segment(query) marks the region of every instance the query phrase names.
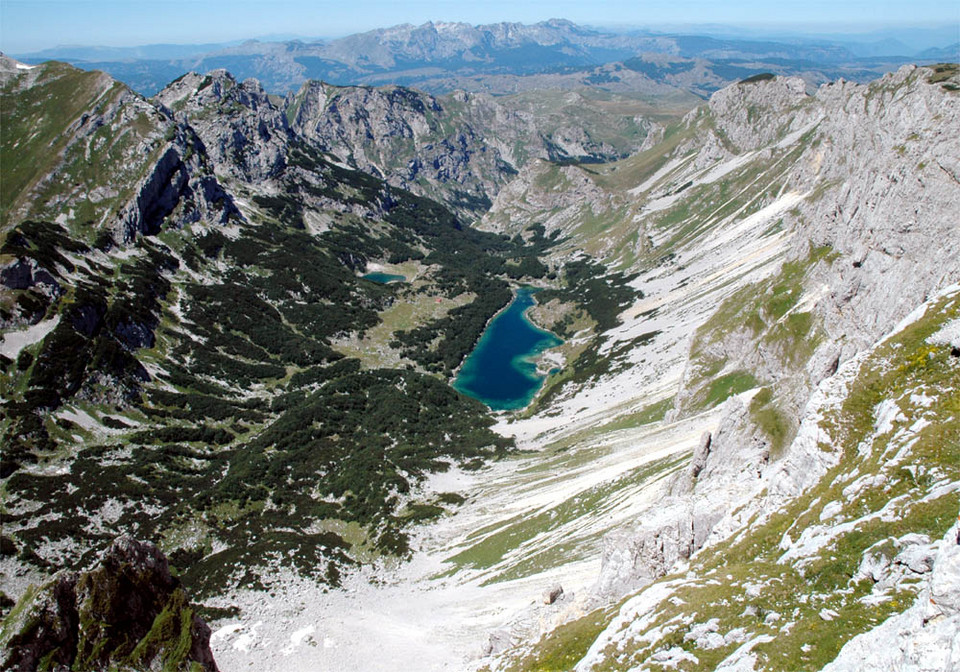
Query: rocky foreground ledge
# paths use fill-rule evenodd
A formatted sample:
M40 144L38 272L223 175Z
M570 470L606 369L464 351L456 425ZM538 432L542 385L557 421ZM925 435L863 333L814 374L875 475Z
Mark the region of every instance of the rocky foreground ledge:
M211 630L196 613L178 579L171 575L167 559L156 546L122 535L103 553L97 566L89 571L63 571L42 587L29 589L3 622L0 634L0 669L21 671L48 670L160 669L167 670L216 671L217 667L209 646Z

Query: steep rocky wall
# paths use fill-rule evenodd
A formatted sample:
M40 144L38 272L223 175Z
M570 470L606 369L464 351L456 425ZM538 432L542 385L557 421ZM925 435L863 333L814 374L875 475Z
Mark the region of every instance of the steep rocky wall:
M806 97L797 79L732 86L714 95L709 108L716 125L740 146L763 147L749 135L746 109L764 108L765 118L779 121L758 125L767 144L801 131L809 135L807 147L784 176L785 186L806 195L783 219L785 227L794 232L788 257L803 266L802 292L789 313L811 313L819 333L810 357L793 361L774 346L758 347L759 335L750 324L724 333L722 340L705 344L714 359L728 361L727 368L754 371L758 379L771 382L792 378L788 407L793 415L800 411L812 387L853 355L874 342L927 297L960 279L956 214L960 209L958 174L960 100L936 83L928 83L929 71L906 67L867 86L842 82L822 86L814 97ZM812 249L826 250L816 262L809 261ZM680 408L693 390L681 389Z
M233 198L210 172L206 155L202 153L201 142L189 127L176 128L173 140L137 186L134 199L124 208L113 228L116 238L126 243L132 242L139 235L155 235L165 225L180 228L188 224L201 221L222 225L226 224L233 218L243 218Z
M536 141L536 131L530 120L509 112L490 100L465 94L443 101L429 95L401 88L336 87L316 82L307 82L291 101L292 126L296 132L347 163L386 180L393 185L434 196L447 192L447 199L462 212L479 212L487 207L491 199L515 171L512 145L520 139ZM489 127L474 122L473 116L495 121ZM496 135L488 138L485 131L494 131Z
M931 70L908 67L866 86L838 82L808 96L798 82L774 80L737 85L714 95L709 107L686 117L687 137L656 175L630 193L654 200L640 209L657 226L664 210L684 212L675 184L701 199L717 176L743 171L760 187L741 191L743 208L723 226L768 226L787 241L784 255L760 280L735 288L693 339L692 360L682 380L672 419L703 411L704 391L721 373L744 373L746 393L727 400L716 430L702 439L689 465L636 524L605 537L602 568L592 593L602 606L638 590L634 607L626 607L576 668L585 670L642 661L701 669L795 669L811 641L783 668L770 651L779 638L797 642L795 618L817 600L849 604L850 613L826 607L808 616L824 624L879 603L893 610L885 591L914 591L911 577L928 577L929 565L908 563L922 551L932 558L945 542L929 542L944 532L944 509L957 485L953 462L937 449L956 443L955 418L945 409L956 395L955 358L927 333L955 321L957 302L960 191L955 157L960 156L960 104L956 92L931 79ZM794 612L784 626L782 608L748 606L784 578L756 577L767 565L795 567L802 578L808 565L835 562L842 548L845 566L874 562L867 538L883 546L877 520L898 530L880 562L897 576L857 574L849 585L874 586L871 594L848 600L834 589L777 598ZM883 658L872 669L894 669L935 651L936 666L955 659L949 636L952 598L932 618L939 625L923 629L924 588L897 626L903 635L883 642ZM715 606L711 585L733 604L728 623L759 614L763 626L744 630L705 621ZM893 631L884 628L855 641L837 661L837 669L857 669L857 656ZM778 202L790 203L769 220L752 215ZM956 581L951 559L943 559L941 585ZM899 467L928 472L936 476L915 481ZM803 328L791 336L782 331L793 315ZM834 657L845 634L825 638ZM679 577L646 591L642 588L670 573ZM932 424L943 437L934 439L923 430ZM696 360L718 363L712 374ZM771 416L787 421L785 426L769 426ZM737 565L757 553L756 565ZM902 611L915 600L898 602Z
M960 197L960 97L929 81L930 71L908 66L867 86L841 82L821 87L816 99L824 108L824 119L818 131L824 139L810 159L809 169L817 169L819 182L828 186L825 195L802 206L800 223L804 237L815 245L827 244L840 255L840 262L829 266L829 276L811 278L828 286L830 291L817 308L829 337L839 343L844 357L863 348L890 329L928 296L959 279L960 238L957 225Z
M524 166L535 160L615 159L625 151L602 138L612 135L608 126L622 125L623 121L597 107L593 121L555 121L551 116L568 107L592 109L592 103L575 95L537 112L522 102L505 103L486 95L457 91L441 98L399 87L340 87L309 81L288 103L288 114L294 132L348 164L387 180L390 184L442 200L471 219L483 214L500 192ZM639 129L648 127L642 118L630 121ZM626 139L623 146L634 149Z
M955 218L960 209L960 185L953 175L960 151L960 97L927 80L930 71L907 66L869 85L843 83L824 85L812 99L804 94L800 80L778 80L730 87L713 95L709 106L716 125L741 147L761 147L798 128L814 132L808 148L793 167L786 183L809 195L787 217L795 231L788 257L801 263L813 248L828 247L831 258L812 264L802 280L803 295L788 312L809 312L823 331L806 335L815 345L806 359L791 361L746 323L725 334L722 340L711 344L711 356L725 362L728 369L754 371L759 380L774 384L782 412L798 418L819 383L837 372L837 367L869 347L929 297L960 280L960 231ZM771 445L744 402L733 401L695 478L677 483L674 492L689 492L697 502L698 521L717 520L723 510L744 499L740 484L752 474L754 482L771 467ZM746 111L758 106L774 121L754 139L747 131L750 121ZM809 470L806 488L825 470L806 463L793 471ZM794 449L804 450L802 434L776 465L789 464ZM692 390L680 389L678 407L692 397ZM687 388L693 374L689 370L682 387ZM797 486L788 496L797 496L805 487Z
M217 173L248 182L259 183L275 178L286 165L287 146L292 137L282 106L269 97L256 79L237 82L226 70L215 70L204 76L192 72L172 83L157 95L156 100L183 123L189 123L199 138L201 152L209 156Z

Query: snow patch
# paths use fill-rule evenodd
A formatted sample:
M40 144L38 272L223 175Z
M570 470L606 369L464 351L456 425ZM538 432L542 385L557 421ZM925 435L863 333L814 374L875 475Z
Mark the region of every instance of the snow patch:
M627 193L636 196L648 191L659 181L668 174L689 162L696 156L692 154L686 157L672 160L657 171L649 178L641 184L634 188L630 189Z
M745 165L756 156L757 151L748 151L729 160L722 162L715 166L706 174L694 181L695 185L712 183L724 177L735 170Z
M317 630L314 625L308 625L293 632L290 636L290 644L282 650L282 654L287 656L293 653L295 649L305 643L316 646L316 642L311 635Z
M750 215L738 221L736 225L725 229L717 235L710 236L708 244L703 247L707 249L729 248L734 240L753 230L766 225L781 214L795 207L808 196L810 192L801 193L794 191L788 191L773 202Z

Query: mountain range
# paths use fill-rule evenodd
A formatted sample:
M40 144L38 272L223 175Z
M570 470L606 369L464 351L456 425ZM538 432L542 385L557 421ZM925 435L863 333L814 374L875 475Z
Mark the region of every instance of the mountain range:
M725 85L761 72L804 76L813 86L840 77L865 82L915 57L909 48L891 49L891 43L872 45L796 39L765 40L678 34L619 33L582 27L565 20L556 19L535 24L503 23L475 26L464 23L429 22L418 26L406 24L326 41L246 42L228 45L159 45L126 49L65 47L21 56L28 63L62 59L85 69L103 70L145 95L154 95L168 82L190 70L202 73L225 67L239 79L257 78L268 92L285 95L311 79L339 85L406 85L439 94L459 89L500 94L532 89L596 87L605 90L653 93L653 84L677 86L706 96ZM917 56L939 60L956 58L956 48L946 47L947 55Z

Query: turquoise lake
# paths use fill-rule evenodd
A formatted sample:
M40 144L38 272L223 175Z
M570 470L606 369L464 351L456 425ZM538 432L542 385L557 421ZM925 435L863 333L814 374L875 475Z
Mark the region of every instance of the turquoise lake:
M372 272L361 276L365 279L381 284L387 284L393 282L401 282L405 281L405 276L385 273L381 272Z
M467 358L452 386L462 393L480 400L494 410L513 410L523 408L530 403L542 384L544 377L537 373L534 359L545 350L560 345L563 341L553 334L537 327L528 320L525 313L534 303L533 295L537 290L529 287L518 290L513 301L490 322L475 348Z

